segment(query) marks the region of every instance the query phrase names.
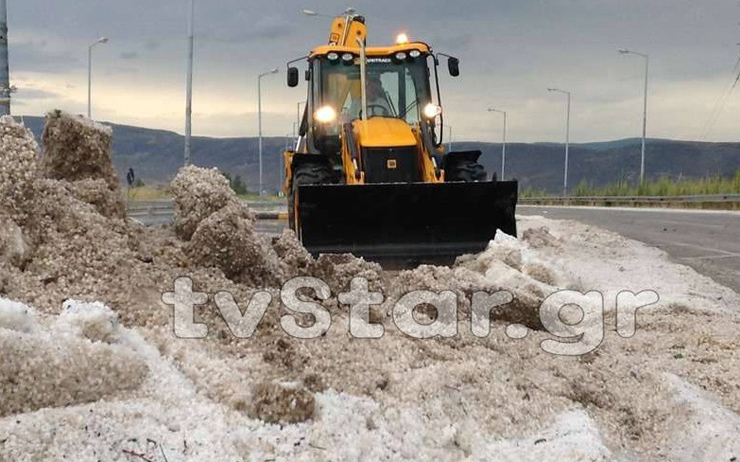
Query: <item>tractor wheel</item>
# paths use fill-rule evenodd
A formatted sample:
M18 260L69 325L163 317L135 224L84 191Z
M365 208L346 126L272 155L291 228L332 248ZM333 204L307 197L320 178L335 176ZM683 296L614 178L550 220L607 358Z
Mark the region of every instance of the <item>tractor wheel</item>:
M465 159L461 159L448 166L445 171L445 179L449 182L470 182L485 181L487 176L485 169L481 164L476 161Z
M293 173L290 194L288 200L289 222L289 227L297 232L296 225L296 220L298 187L301 185L324 184L331 183L332 175L332 170L328 164L309 162L297 165Z

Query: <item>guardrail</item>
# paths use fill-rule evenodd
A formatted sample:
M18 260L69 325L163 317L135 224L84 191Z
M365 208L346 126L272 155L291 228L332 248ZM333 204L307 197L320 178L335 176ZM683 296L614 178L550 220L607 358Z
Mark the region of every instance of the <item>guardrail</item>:
M740 194L720 194L716 195L658 196L596 196L538 197L520 198L519 203L525 205L593 206L660 207L672 207L740 210ZM174 205L172 200L133 200L128 203L128 216L135 218L161 218L171 217L174 212ZM245 201L254 212L258 219L269 220L287 220L287 204L283 201Z
M143 218L147 217L158 218L164 218L173 216L174 212L174 204L172 200L166 199L160 200L132 200L127 203L127 213L129 217L136 218ZM251 210L252 209L258 219L271 220L280 220L287 219L287 204L281 201L245 201Z
M659 196L585 196L553 197L540 197L520 198L518 203L534 205L575 205L628 206L642 207L649 206L660 206L669 207L682 206L698 208L737 208L740 204L740 194L718 194L716 195Z

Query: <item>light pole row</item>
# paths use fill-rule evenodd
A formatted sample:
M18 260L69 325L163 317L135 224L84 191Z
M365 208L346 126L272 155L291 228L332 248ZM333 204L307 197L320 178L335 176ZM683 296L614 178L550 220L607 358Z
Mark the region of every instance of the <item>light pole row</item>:
M640 183L644 182L645 178L646 126L647 128L647 109L648 87L649 65L649 55L625 49L618 49L619 53L639 56L645 59L644 91L643 110L640 173ZM563 184L563 195L568 196L569 145L570 143L570 124L571 102L571 92L555 88L548 88L548 91L561 93L567 95L565 148L565 154ZM495 112L503 114L503 132L502 155L501 180L505 180L506 152L506 112L493 108L489 108L487 112Z
M195 0L190 0L190 13L188 17L188 58L186 96L186 124L185 135L184 164L189 165L191 157L193 61L194 47L194 16ZM641 149L640 180L641 184L645 177L645 162L646 140L648 83L649 69L649 55L625 49L618 49L619 53L636 55L645 59L645 74ZM263 183L263 151L262 128L261 79L269 75L279 73L278 69L276 68L258 75L258 110L259 154L259 195L262 196L264 192ZM563 186L563 194L568 195L568 177L570 130L571 92L549 87L547 91L563 93L567 96L565 158ZM92 118L92 53L95 46L109 42L107 37L101 37L88 47L88 118ZM503 114L502 156L501 175L501 180L505 180L506 158L506 136L507 112L489 107L488 112L495 112ZM303 102L298 102L297 117L294 133L300 128L300 107ZM319 14L309 10L302 10L303 14L310 16L319 16ZM452 151L452 127L449 126L450 133L449 150Z
M631 54L639 56L645 59L644 92L641 149L640 176L640 183L643 183L645 179L645 163L646 141L647 113L648 80L649 72L649 55L624 49L618 49L619 53L624 54ZM570 124L571 98L571 92L553 88L548 88L548 91L555 92L559 92L567 95L566 135L565 154L564 180L563 185L563 195L568 196L568 176L569 154Z

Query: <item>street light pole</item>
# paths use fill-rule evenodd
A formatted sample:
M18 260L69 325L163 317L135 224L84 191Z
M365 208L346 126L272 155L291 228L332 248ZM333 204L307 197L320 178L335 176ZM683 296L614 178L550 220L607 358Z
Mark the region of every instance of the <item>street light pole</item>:
M448 152L452 152L453 148L453 137L452 139L453 127L450 125L448 125L449 132L448 151Z
M93 49L96 45L103 44L108 42L108 38L104 37L101 37L89 46L88 51L88 108L87 113L88 119L92 119L92 53Z
M506 156L506 141L507 119L507 112L493 108L489 108L488 111L491 112L495 112L503 114L503 131L502 154L501 181L505 181Z
M0 0L0 115L11 115L11 98L12 88L10 84L8 50L8 35L7 12L7 7L6 0Z
M563 192L563 196L568 196L568 178L569 156L570 123L571 99L571 92L562 90L555 88L548 88L548 91L562 93L567 95L567 103L566 126L566 134L565 157L564 175Z
M625 49L620 49L618 53L625 54L630 54L642 57L645 61L644 88L643 113L642 135L641 148L640 183L643 183L645 179L645 164L646 142L647 111L648 86L649 66L649 55Z
M265 76L278 73L280 71L276 68L258 75L258 135L259 139L258 143L259 155L259 196L263 196L263 154L262 131L262 114L261 91L261 79Z
M195 0L190 0L190 10L188 18L188 52L187 71L186 94L186 120L185 135L184 158L184 165L189 166L191 159L191 146L192 124L192 106L193 84L194 39L194 18Z

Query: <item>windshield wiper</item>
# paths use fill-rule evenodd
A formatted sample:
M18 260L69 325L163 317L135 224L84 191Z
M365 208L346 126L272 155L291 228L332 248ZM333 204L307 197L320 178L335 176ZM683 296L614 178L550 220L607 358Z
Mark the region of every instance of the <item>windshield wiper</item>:
M413 109L418 103L418 101L416 99L409 104L399 116L399 118L403 119L411 109Z

